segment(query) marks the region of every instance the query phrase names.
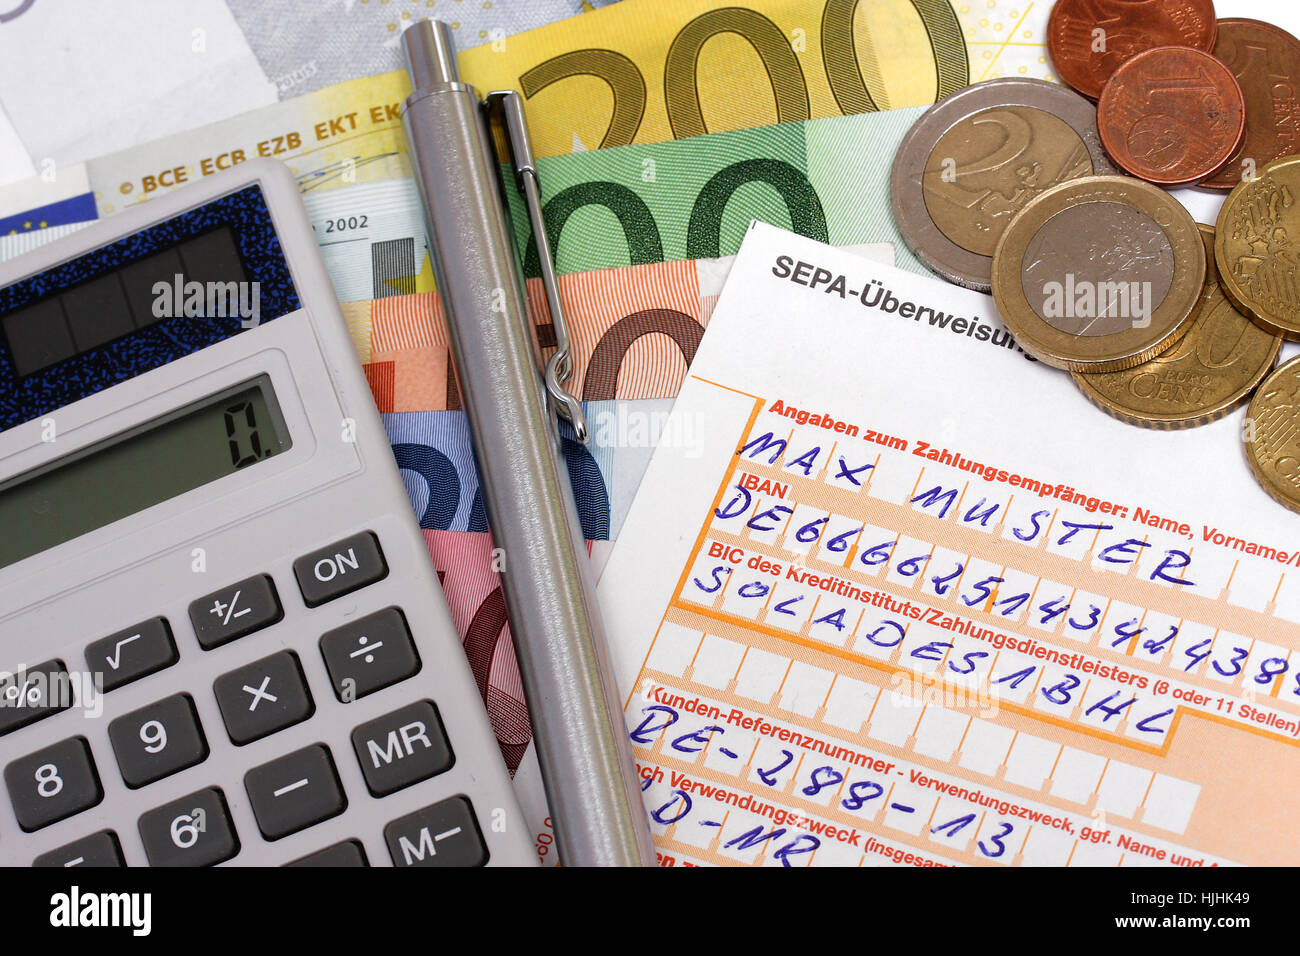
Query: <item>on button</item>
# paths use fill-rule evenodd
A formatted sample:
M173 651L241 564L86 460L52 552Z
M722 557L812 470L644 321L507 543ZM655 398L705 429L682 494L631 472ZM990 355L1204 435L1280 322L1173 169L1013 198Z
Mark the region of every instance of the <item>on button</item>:
M300 557L293 563L293 570L307 607L315 607L373 583L386 577L388 569L376 536L370 532L362 532Z

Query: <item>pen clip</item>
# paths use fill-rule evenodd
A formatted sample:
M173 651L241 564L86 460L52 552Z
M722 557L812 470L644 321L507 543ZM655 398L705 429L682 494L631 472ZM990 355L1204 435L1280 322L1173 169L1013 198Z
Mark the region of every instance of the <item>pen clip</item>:
M490 115L498 109L503 120L506 143L515 175L515 185L522 192L527 208L532 232L537 245L542 280L556 338L556 350L547 362L544 371L545 385L561 416L571 423L577 441L585 445L590 442L590 433L581 403L567 388L573 373L571 345L566 320L560 299L554 262L542 212L539 178L528 132L521 94L512 90L490 92L484 103Z

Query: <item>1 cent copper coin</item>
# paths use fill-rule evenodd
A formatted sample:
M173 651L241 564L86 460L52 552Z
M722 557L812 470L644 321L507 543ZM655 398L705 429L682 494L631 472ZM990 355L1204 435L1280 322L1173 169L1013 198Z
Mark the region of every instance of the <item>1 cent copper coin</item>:
M1123 63L1107 81L1096 108L1101 139L1112 159L1128 173L1161 186L1189 186L1207 178L1230 162L1242 143L1246 120L1245 104L1240 86L1230 69L1210 54L1190 47L1164 46L1140 53Z
M1217 28L1212 0L1058 0L1052 10L1048 25L1047 40L1049 51L1060 78L1075 89L1094 100L1099 97L1107 80L1123 62L1151 47L1170 45L1191 46L1208 52L1214 48Z
M1215 189L1231 189L1245 177L1252 176L1265 165L1282 156L1300 152L1300 40L1286 31L1271 24L1249 19L1223 19L1218 22L1218 37L1213 54L1232 71L1242 89L1246 106L1246 129L1243 143L1236 156L1220 172L1198 185Z

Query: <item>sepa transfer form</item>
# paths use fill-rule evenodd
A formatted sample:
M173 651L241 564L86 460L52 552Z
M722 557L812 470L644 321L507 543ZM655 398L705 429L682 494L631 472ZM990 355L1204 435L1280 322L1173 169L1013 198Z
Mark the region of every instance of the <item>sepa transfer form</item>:
M1300 520L1257 487L1242 454L1242 414L1187 432L1146 432L1101 415L1063 374L1031 361L1008 340L989 297L862 259L769 226L752 226L680 395L667 433L699 439L659 445L599 587L627 718L661 864L1179 866L1300 863L1300 829L1294 825L1300 768Z

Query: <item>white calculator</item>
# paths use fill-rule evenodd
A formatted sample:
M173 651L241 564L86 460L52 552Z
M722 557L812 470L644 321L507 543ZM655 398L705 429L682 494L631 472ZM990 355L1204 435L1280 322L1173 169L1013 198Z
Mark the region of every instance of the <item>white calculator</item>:
M64 866L264 864L442 866L536 863L536 854L291 174L277 161L258 159L122 213L0 267L0 854L0 864Z

